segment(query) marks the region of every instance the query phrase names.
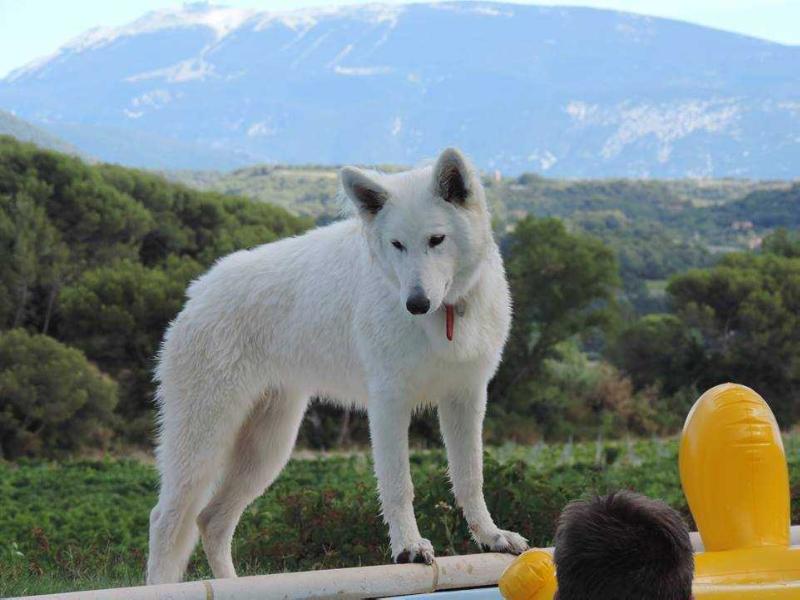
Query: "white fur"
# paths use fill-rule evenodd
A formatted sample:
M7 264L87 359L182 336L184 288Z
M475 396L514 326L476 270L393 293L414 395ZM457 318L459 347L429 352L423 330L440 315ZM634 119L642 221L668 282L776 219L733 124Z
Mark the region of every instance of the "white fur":
M359 210L359 215L302 235L226 256L188 288L188 303L166 332L157 370L161 433L157 456L161 479L160 499L151 514L148 583L179 581L199 534L215 578L235 577L231 553L232 534L244 508L273 482L289 458L309 397L321 396L367 409L379 492L394 558L431 561L434 549L419 533L412 506L413 490L409 469L408 426L412 411L425 404L437 405L455 494L477 543L495 550L520 552L527 546L521 535L500 530L489 515L482 493L482 430L487 384L498 366L510 323L510 299L500 254L492 237L489 214L479 177L457 150L445 150L436 164L398 174L382 174L345 167L342 172L343 187ZM469 194L463 203L445 201L437 184L446 169L462 177ZM406 298L419 285L431 300L429 313L415 316L406 311ZM446 340L444 302L463 307L463 315L456 316L454 341ZM364 188L379 192L385 204L373 215L359 199ZM429 247L431 235L446 235L440 246ZM392 246L393 239L404 243L405 252Z

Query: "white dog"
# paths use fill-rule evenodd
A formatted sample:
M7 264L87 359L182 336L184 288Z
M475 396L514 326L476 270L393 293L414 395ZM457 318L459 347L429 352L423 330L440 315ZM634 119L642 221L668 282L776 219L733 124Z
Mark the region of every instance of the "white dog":
M161 478L160 498L150 518L149 583L180 581L199 533L215 578L235 577L231 553L232 534L244 509L274 481L290 456L309 398L317 396L354 404L367 410L383 517L388 525L394 560L431 563L434 553L431 543L420 535L412 508L413 490L409 467L408 428L411 415L420 405L437 405L455 496L479 545L498 551L518 553L528 547L523 536L497 528L488 511L482 494L482 431L487 385L498 365L510 325L510 298L501 257L493 239L484 192L478 175L458 150L447 149L433 165L393 175L346 167L340 173L343 188L359 215L296 237L228 255L189 287L187 304L166 333L157 370L160 425L158 460Z

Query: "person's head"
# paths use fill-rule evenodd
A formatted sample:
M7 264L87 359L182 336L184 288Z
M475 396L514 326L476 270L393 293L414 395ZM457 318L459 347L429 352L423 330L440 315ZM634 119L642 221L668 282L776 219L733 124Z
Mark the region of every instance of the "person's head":
M574 501L563 510L557 525L554 556L558 585L557 600L687 600L691 599L694 559L688 529L680 515L664 503L639 494L624 491L586 501Z

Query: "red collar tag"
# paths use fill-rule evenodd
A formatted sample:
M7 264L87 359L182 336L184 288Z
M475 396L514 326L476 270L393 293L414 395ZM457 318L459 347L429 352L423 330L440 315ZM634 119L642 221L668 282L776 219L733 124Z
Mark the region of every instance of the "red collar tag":
M451 341L453 340L454 332L454 323L455 315L454 306L451 304L445 304L446 318L446 335L448 340Z

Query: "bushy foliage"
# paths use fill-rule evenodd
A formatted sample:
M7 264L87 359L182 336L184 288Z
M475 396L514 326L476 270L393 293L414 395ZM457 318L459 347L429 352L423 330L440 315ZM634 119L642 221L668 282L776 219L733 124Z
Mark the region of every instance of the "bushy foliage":
M524 408L514 405L490 408L491 417L486 422L486 438L493 443L502 443L506 441L527 442L543 439L590 439L599 436L619 437L626 435L647 435L659 432L673 432L675 427L664 426L658 400L659 394L655 388L636 389L630 379L609 363L602 360L590 360L573 339L558 345L553 357L546 359L535 379L525 383L526 401Z
M492 439L584 436L675 430L687 405L702 388L722 378L735 378L779 399L782 420L798 417L789 401L797 382L795 299L796 272L784 266L799 255L796 232L780 231L765 238L762 253L724 258L714 268L706 244L748 244L772 225L792 223L797 185L722 181L703 186L692 182L604 181L560 181L525 175L518 180L486 181L505 257L515 309L513 326L503 363L491 387L487 427ZM81 350L91 362L118 381L120 392L116 412L127 442L148 443L152 429L152 366L165 327L182 306L187 283L226 253L301 232L312 223L266 203L195 191L146 172L110 165L90 166L76 159L0 137L0 302L0 331L15 328L46 334ZM258 167L233 174L226 191L253 190L259 183L286 206L301 205L317 216L321 198L334 195L336 180L334 169ZM301 431L300 442L317 448L368 442L364 415L347 415L337 408L314 406ZM412 426L412 437L423 445L438 442L436 417L425 413ZM625 320L615 343L605 341L620 305ZM751 230L737 221L745 209L754 213ZM668 287L667 278L692 266L706 268L676 277ZM673 311L636 322L636 313Z
M789 258L800 258L800 230L788 230L784 228L780 228L764 238L761 247L763 252Z
M617 343L611 348L610 353L617 364L623 365L638 388L658 384L667 395L676 392L680 386L698 379L702 374L704 366L703 342L698 332L688 328L680 318L671 314L654 314L645 316L624 326L618 334Z
M668 289L676 311L685 323L702 334L705 353L705 368L700 382L701 389L723 381L745 382L769 400L779 418L787 424L798 418L797 394L800 389L800 258L787 258L770 254L760 255L733 254L724 258L717 267L706 271L693 271L673 279Z
M0 332L13 327L46 334L80 348L88 358L116 379L122 388L118 414L124 418L124 431L132 441L145 441L152 426L150 402L153 392L150 373L158 344L167 324L181 308L187 283L224 254L303 231L311 223L274 206L194 191L149 173L109 165L89 166L77 158L43 150L0 136L0 272Z
M711 266L715 252L741 250L754 247L763 235L777 227L796 228L798 224L800 185L781 182L759 182L743 180L694 181L690 180L663 181L635 180L567 181L524 175L514 181L506 180L489 188L489 197L504 223L510 223L527 214L562 218L568 225L596 236L613 249L619 262L625 298L637 313L662 312L667 309L663 296L649 288L648 282L663 280L692 268Z
M757 229L788 228L795 228L800 227L800 183L795 183L786 189L768 190L756 190L740 200L723 205L708 213L708 217L720 225L728 225L735 222L749 222Z
M764 253L735 253L724 256L715 267L703 270L693 270L673 278L667 287L673 314L648 316L622 330L611 353L615 360L639 387L657 383L667 397L680 396L687 397L712 386L727 381L743 383L755 389L769 401L780 422L787 426L799 418L797 397L800 385L800 258L793 257L792 246L783 235L767 243ZM778 247L788 255L774 254L768 250Z
M0 457L13 458L28 455L59 455L79 448L95 446L101 447L107 440L113 420L113 410L117 401L117 385L88 362L80 351L68 347L44 335L30 335L21 328L0 333Z
M34 184L29 191L21 191L13 197L0 194L0 249L5 260L0 261L0 327L15 327L38 318L36 312L41 312L42 306L36 306L37 297L46 297L41 330L46 333L50 324L53 294L71 269L68 261L69 251L58 231L48 219L44 207L34 199Z
M130 260L122 260L108 266L86 271L72 284L64 288L61 294L62 323L60 333L63 340L81 349L106 372L112 375L122 384L123 392L118 412L125 420L126 434L131 441L146 442L153 427L151 410L152 394L152 376L157 349L166 327L183 306L185 286L202 271L201 265L191 259L170 256L162 268L148 267Z
M530 217L520 220L504 246L507 273L514 303L513 325L501 366L490 388L490 414L516 414L535 419L547 418L550 403L542 398L537 387L547 359L553 358L559 344L574 336L587 336L594 330L608 325L613 315L612 309L617 281L617 266L612 252L600 242L588 236L569 233L561 221L553 219L534 219Z
M271 204L253 202L240 197L230 197L215 193L201 193L179 185L169 184L162 178L151 173L110 165L96 167L102 179L115 189L140 203L153 216L154 226L142 237L139 255L142 262L148 266L162 263L170 255L188 256L205 266L212 264L214 260L238 249L251 247L301 232L311 225L311 221L293 216L286 211Z
M619 271L625 298L639 313L647 313L666 308L661 298L655 297L647 287L647 282L662 280L693 267L706 267L712 264L712 256L706 247L696 239L676 235L673 230L665 228L662 222L643 220L633 220L620 211L583 212L579 211L569 217L569 222L602 241L615 252L619 265Z

